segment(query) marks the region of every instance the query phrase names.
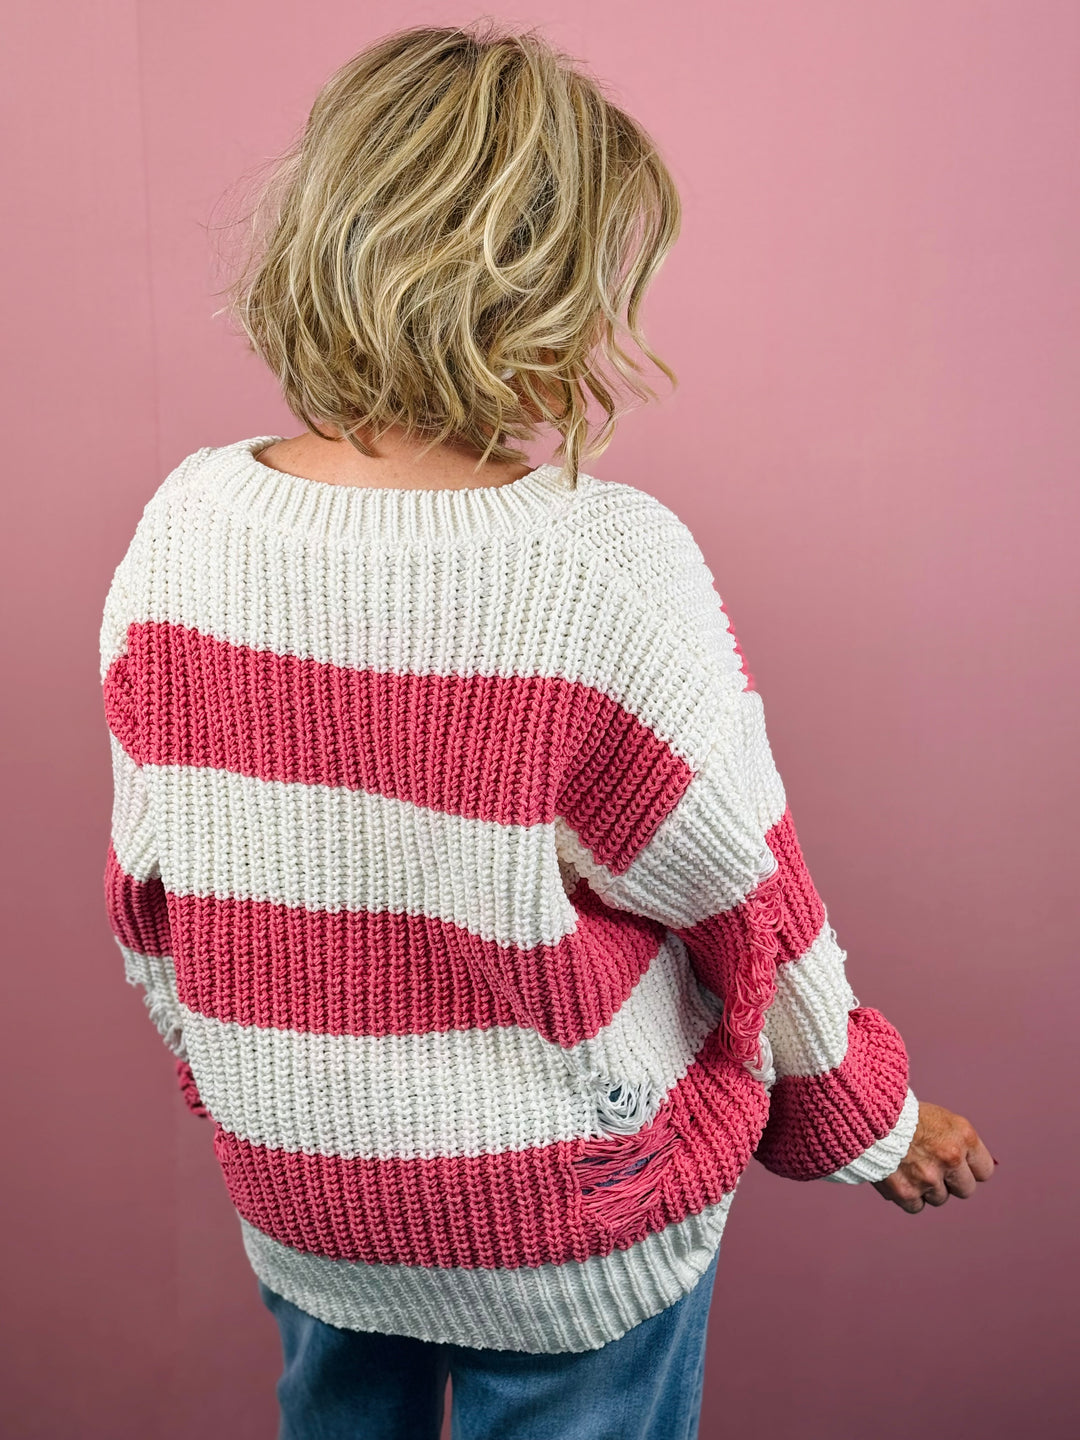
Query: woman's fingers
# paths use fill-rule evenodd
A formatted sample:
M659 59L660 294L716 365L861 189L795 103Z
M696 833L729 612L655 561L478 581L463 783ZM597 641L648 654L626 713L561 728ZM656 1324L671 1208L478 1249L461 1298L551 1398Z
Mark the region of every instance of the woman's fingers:
M921 1166L916 1177L898 1176L889 1185L879 1184L882 1193L908 1213L917 1214L927 1205L938 1207L946 1203L951 1195L966 1199L976 1192L978 1180L967 1162L960 1162L947 1169L943 1167L935 1174L932 1166Z
M976 1144L968 1150L967 1163L976 1181L985 1181L989 1179L994 1171L995 1162L988 1149L980 1138L976 1137Z
M886 1199L908 1213L917 1214L924 1208L923 1185L906 1175L903 1170L899 1170L881 1182L875 1182L873 1187Z
M943 1178L948 1192L960 1198L968 1198L975 1192L978 1182L969 1164L965 1162L960 1165L946 1171Z

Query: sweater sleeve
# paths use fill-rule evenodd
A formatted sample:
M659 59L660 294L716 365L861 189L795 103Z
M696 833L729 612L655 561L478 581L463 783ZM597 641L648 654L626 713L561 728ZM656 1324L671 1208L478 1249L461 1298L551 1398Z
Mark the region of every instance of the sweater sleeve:
M127 629L132 611L130 591L135 551L134 542L115 573L105 603L100 636L100 681L111 757L112 808L104 871L104 901L110 930L122 956L126 981L140 989L150 1018L175 1058L176 1079L189 1109L202 1116L208 1115L196 1088L188 1059L178 998L166 893L160 870L147 777L139 761L137 705L128 674Z
M566 776L557 825L559 856L606 902L658 921L683 940L697 980L724 1004L720 1027L725 1049L771 1089L769 1119L755 1155L768 1169L791 1179L878 1180L894 1171L906 1153L917 1119L904 1042L882 1014L857 1002L846 977L845 958L805 862L765 729L763 706L704 558L686 527L665 507L655 501L622 521L599 612L609 618L605 662L597 667L588 719Z

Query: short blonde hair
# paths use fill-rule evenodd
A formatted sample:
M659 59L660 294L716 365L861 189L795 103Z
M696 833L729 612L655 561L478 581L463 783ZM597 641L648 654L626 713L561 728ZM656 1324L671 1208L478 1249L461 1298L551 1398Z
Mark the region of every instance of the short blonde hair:
M648 134L565 56L535 34L418 26L386 36L354 56L320 90L301 135L275 167L248 216L248 246L238 277L222 293L254 349L277 375L290 410L315 433L329 421L362 453L372 453L356 430L379 434L392 424L433 445L450 441L482 452L479 460L528 460L507 441L532 439L542 422L560 431L564 475L575 484L581 459L606 449L620 414L609 365L639 400L657 397L638 377L643 367L619 345L620 329L676 385L676 374L647 346L638 318L646 287L679 233L680 205L676 186ZM607 417L592 444L587 410L590 393Z

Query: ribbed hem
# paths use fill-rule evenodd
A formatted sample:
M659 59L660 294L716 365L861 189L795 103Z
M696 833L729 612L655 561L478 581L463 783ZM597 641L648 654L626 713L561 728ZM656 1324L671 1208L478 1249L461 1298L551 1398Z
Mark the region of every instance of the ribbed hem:
M306 533L315 538L362 543L365 539L394 544L445 542L486 534L509 535L543 527L590 485L591 477L579 473L577 491L571 489L558 465L543 464L517 480L500 486L479 486L456 489L403 489L331 484L272 469L255 459L256 452L285 437L271 435L252 437L199 452L187 481L222 505L289 534Z
M255 1274L266 1286L310 1314L338 1328L409 1336L433 1342L536 1353L595 1350L679 1300L696 1285L717 1252L735 1191L731 1191L718 1202L630 1246L582 1261L509 1268L449 1268L352 1262L310 1255L285 1246L239 1217L245 1250Z

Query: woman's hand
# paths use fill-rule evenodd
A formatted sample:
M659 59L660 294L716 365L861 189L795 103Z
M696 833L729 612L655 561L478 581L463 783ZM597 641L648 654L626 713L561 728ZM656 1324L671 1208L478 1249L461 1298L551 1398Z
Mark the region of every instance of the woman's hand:
M894 1173L873 1185L879 1193L909 1213L919 1213L926 1205L941 1206L952 1195L965 1199L974 1193L977 1183L990 1179L996 1163L971 1124L964 1118L938 1105L920 1101L917 1126L906 1156Z

